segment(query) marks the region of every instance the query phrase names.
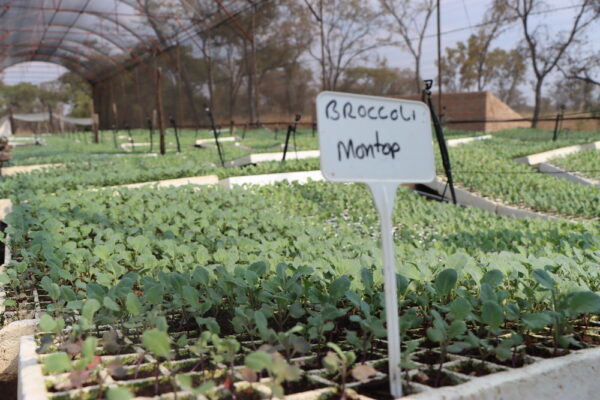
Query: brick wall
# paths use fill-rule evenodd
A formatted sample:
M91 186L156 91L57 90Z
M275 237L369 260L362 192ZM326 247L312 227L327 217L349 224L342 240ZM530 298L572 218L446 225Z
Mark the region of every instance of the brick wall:
M506 129L529 126L529 122L505 122L501 123L481 122L459 122L462 121L481 121L518 119L523 117L508 106L491 93L492 92L484 92L442 93L442 122L447 129L468 131L491 132ZM417 100L421 100L421 95L400 95L391 97ZM432 96L433 105L437 108L438 104L438 94L433 93Z

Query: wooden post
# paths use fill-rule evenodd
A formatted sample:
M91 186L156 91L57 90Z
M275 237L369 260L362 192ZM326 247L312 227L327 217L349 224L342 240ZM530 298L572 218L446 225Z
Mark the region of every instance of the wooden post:
M165 131L164 118L162 98L161 81L162 70L161 67L157 67L156 72L156 106L158 118L158 126L160 134L160 154L163 155L166 153L165 144Z
M230 122L230 136L234 136L236 132L235 122L236 121L232 120Z
M90 101L90 113L92 121L93 141L94 143L98 144L99 142L99 137L98 120L97 120L95 111L94 106L94 102L93 99L91 103Z
M11 131L11 134L14 135L16 134L15 122L14 120L12 107L9 107L9 119Z
M50 105L47 106L49 117L49 133L54 134L54 121L52 109Z

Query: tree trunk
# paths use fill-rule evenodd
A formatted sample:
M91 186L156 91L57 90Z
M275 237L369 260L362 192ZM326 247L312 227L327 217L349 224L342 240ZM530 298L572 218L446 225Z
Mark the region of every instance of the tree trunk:
M537 128L537 125L541 109L542 93L542 88L543 78L538 78L535 88L535 101L534 110L532 118L531 128Z
M322 90L327 90L329 89L327 80L325 54L325 43L324 24L323 17L324 19L323 4L323 0L319 0L319 11L320 15L319 17L320 35L321 57L322 82Z
M420 94L421 92L421 86L420 65L420 54L419 56L415 56L415 86L416 94Z
M252 73L251 80L252 78L253 98L252 100L254 105L253 110L254 117L257 124L261 123L260 122L259 99L259 90L257 82L257 65L256 42L256 5L253 5L252 18L252 34L251 38L252 68Z
M90 113L92 120L93 142L96 144L100 143L99 142L99 137L98 122L96 119L95 107L94 105L96 90L96 86L92 84L92 100L90 103Z

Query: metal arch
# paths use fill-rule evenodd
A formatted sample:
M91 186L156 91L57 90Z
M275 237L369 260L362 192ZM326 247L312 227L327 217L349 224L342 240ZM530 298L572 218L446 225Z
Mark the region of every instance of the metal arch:
M73 47L68 45L64 46L57 47L52 45L46 45L42 43L38 44L22 43L14 43L8 44L4 46L0 44L0 48L17 48L17 51L20 52L19 48L35 48L35 54L41 56L45 54L37 53L37 50L43 48L52 48L56 50L64 50L87 59L91 61L102 60L107 60L118 66L120 65L111 57L90 46L86 46L85 44L67 39L65 42L75 43L75 44L84 46L94 51L102 57L94 57L90 55L84 54L80 52ZM9 51L9 57L11 54Z
M33 61L42 61L60 65L80 76L89 83L97 81L98 76L96 72L88 67L80 63L79 59L70 56L54 55L45 59L38 59L38 57L34 55L28 54L27 56L16 55L10 57L15 61L6 62L6 59L1 62L0 70L2 70L21 63ZM73 64L66 64L61 60L68 60ZM83 72L87 71L91 73Z
M130 49L125 47L120 43L119 43L113 39L109 38L109 36L105 36L91 29L83 27L74 27L69 30L69 34L74 29L80 30L91 35L96 36L110 43L121 50L125 53L129 53ZM8 35L16 32L21 33L30 32L30 30L7 30ZM55 24L51 27L68 27L67 25ZM41 24L31 24L30 27L32 28L42 26Z
M96 18L106 20L113 24L122 28L130 33L140 41L138 42L143 42L147 39L140 35L132 28L113 17L97 12L87 11L82 13ZM40 26L45 26L50 27L55 25L52 24L36 24ZM70 12L77 12L76 10L72 10L66 11L56 11L61 13ZM73 27L80 27L77 20ZM140 17L145 17L147 20L148 16L146 15L140 15ZM10 4L4 7L8 7L10 10ZM123 2L123 0L116 0L120 2ZM124 3L127 5L131 7L128 3ZM102 35L99 31L98 35Z

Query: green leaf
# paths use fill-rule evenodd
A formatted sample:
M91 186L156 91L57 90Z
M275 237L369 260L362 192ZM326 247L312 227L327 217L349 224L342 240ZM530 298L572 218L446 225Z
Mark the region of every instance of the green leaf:
M135 293L132 292L127 294L126 301L126 308L128 312L134 316L140 315L141 311L141 304L138 297Z
M53 353L44 358L44 366L48 372L48 373L53 374L65 372L71 370L71 365L69 357L66 352L56 352L58 353Z
M469 301L461 297L459 297L453 301L450 305L450 309L455 319L460 320L464 320L471 311L472 307Z
M271 355L264 351L255 351L249 354L245 357L244 362L245 366L257 372L261 372L264 368L268 370L273 361Z
M503 273L499 270L498 269L494 269L485 273L480 282L489 284L491 287L495 287L501 284L504 278L504 277Z
M133 398L134 396L128 389L122 388L118 387L120 388L109 388L106 394L107 396L107 400L129 400Z
M458 277L456 270L452 269L446 269L439 273L435 279L434 286L439 296L443 296L448 295L455 286L457 281Z
M554 289L556 284L554 280L546 270L540 269L536 269L533 271L533 275L534 279L544 287L548 289Z
M95 337L91 336L87 338L86 339L82 346L82 353L84 357L88 358L92 358L95 354L98 343L98 339Z
M329 295L335 299L339 299L343 297L345 293L350 287L350 280L347 275L343 275L332 282L329 287Z
M466 323L463 321L455 321L451 323L447 330L447 334L449 338L454 338L458 336L463 334L466 330Z
M91 299L87 300L83 307L82 312L82 316L87 319L90 323L93 322L93 317L96 311L97 311L101 308L100 302L94 299Z
M46 332L51 332L55 330L57 326L56 322L51 316L47 314L43 314L40 319L39 324L41 331Z
M441 329L435 328L430 328L432 327L428 328L426 332L429 339L430 340L437 343L441 343L444 341L444 337L445 337L444 333Z
M10 277L7 274L3 273L1 274L0 275L0 284L2 285L6 285L10 283L11 281Z
M491 301L485 301L483 302L481 318L484 323L488 325L493 329L498 329L504 321L504 315L502 307L498 303Z
M597 313L600 309L600 296L594 292L588 291L580 291L571 293L567 298L570 313L574 316L584 313Z
M111 298L107 296L103 298L103 305L107 308L111 310L116 312L120 311L120 306Z
M529 329L535 332L541 330L552 323L552 317L547 313L522 313L522 320L525 326Z
M144 347L154 355L160 357L166 358L170 358L170 339L166 332L154 328L146 331L143 333L142 340Z

